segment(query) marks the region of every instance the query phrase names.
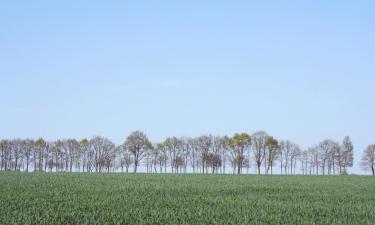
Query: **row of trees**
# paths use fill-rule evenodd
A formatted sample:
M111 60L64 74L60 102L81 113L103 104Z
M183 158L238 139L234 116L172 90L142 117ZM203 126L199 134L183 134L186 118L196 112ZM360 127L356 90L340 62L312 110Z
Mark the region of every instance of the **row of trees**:
M170 137L160 143L152 144L145 134L139 131L135 131L127 137L125 142L119 146L106 138L97 136L90 139L77 140L73 139L58 140L53 142L48 142L42 139L34 140L25 139L4 140L0 142L0 171L69 172L128 172L132 166L135 173L141 168L148 173L251 173L250 168L255 168L258 174L274 174L275 167L281 175L293 175L297 174L312 175L346 175L349 168L353 166L353 145L349 137L345 137L341 144L328 139L311 148L304 150L291 141L280 141L262 131L251 134L244 133L236 134L232 137L205 135L195 138L182 137L184 138ZM371 145L365 150L362 160L361 167L371 170L374 176L375 156L375 145Z

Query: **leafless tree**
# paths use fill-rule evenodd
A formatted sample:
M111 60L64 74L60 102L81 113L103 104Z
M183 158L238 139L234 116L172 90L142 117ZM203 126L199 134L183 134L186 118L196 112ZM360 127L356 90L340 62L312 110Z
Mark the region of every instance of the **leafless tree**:
M281 141L280 143L279 156L281 170L281 174L285 174L286 175L288 174L293 175L293 169L295 168L300 151L300 150L299 146L292 142L288 140L286 141Z
M313 147L308 149L308 156L310 165L309 172L311 174L313 173L317 175L319 174L320 159L319 152L319 146L315 146Z
M145 133L139 131L135 131L129 135L126 140L124 144L125 148L133 155L134 165L134 173L137 173L138 166L140 165L140 161L142 160L145 155L146 151L151 150L152 146Z
M187 173L189 162L190 155L192 154L193 148L191 144L191 138L184 137L182 138L181 139L181 144L182 154L181 158L182 156L184 164L183 166L184 168L184 173Z
M115 144L106 138L100 137L101 136L96 136L90 140L90 145L93 149L95 156L95 160L94 165L96 173L97 172L103 172L106 168L108 173L109 172L109 168L113 160L113 155L116 148Z
M228 136L225 136L221 138L220 143L220 153L222 161L222 173L225 174L226 172L226 165L228 156L228 152L230 148L231 140Z
M33 140L27 139L22 142L24 142L23 151L24 156L26 161L26 172L29 172L29 166L31 161L32 153L34 145L35 144Z
M124 145L121 145L116 148L118 148L118 152L120 156L120 162L121 172L124 172L124 167L127 174L129 171L130 166L133 164L133 160L130 152L126 149Z
M20 162L23 157L23 148L24 148L23 144L24 144L22 140L19 139L9 140L9 146L8 146L10 151L11 157L10 165L13 166L9 169L15 171L19 171L21 167L21 163L23 162Z
M353 151L354 149L353 144L350 138L348 136L344 138L341 149L340 160L340 174L343 175L347 175L348 173L347 169L353 166L354 157L353 156Z
M330 163L332 156L331 158L332 153L335 149L338 144L331 140L327 139L326 139L319 144L319 150L320 150L319 154L322 173L324 175L326 175L326 170L327 168L329 172L330 167L329 169L331 163Z
M78 153L80 148L79 142L75 139L68 139L62 141L62 147L65 164L65 172L73 172L73 166L76 159L79 155Z
M182 150L182 143L181 139L174 137L170 137L166 139L163 144L165 148L167 148L169 155L170 162L172 173L176 172L176 173L178 172L177 169L180 165L178 166L175 164L176 162L180 163L181 157L180 155ZM179 158L179 160L176 159Z
M364 152L362 158L361 162L361 166L363 169L364 170L369 170L371 171L373 176L375 176L375 144L371 145L369 145Z
M299 146L295 144L293 144L291 145L290 160L290 173L291 175L295 175L296 173L296 166L301 153L301 150Z
M0 155L1 159L0 164L0 171L7 171L8 169L8 163L10 156L11 153L10 152L9 141L5 140L1 140L0 143Z
M44 166L44 162L46 154L45 154L49 147L47 142L44 139L40 138L35 142L34 154L34 158L33 156L34 162L34 171L43 172Z
M198 163L199 146L199 142L198 138L192 138L190 139L189 139L187 144L191 147L189 147L191 150L190 157L189 157L191 165L194 174L195 172L196 174L196 170Z
M211 135L202 135L204 136L200 136L197 140L197 150L199 151L200 155L200 161L203 175L204 173L208 173L207 168L208 170L207 159L208 155L211 150L213 143L213 139Z
M218 173L218 171L221 166L222 162L220 154L213 153L209 153L207 156L207 162L208 168L209 166L212 170L213 175L214 173Z
M90 148L90 144L89 140L85 138L86 139L82 139L79 143L80 155L82 159L81 158L82 166L82 172L90 172L90 167L91 167L90 163L91 163L89 159Z
M269 136L266 132L262 131L258 131L251 136L251 140L253 151L254 159L258 170L258 174L262 173L261 172L261 167L262 163L264 163L266 169L267 165L266 159L267 141L269 137Z

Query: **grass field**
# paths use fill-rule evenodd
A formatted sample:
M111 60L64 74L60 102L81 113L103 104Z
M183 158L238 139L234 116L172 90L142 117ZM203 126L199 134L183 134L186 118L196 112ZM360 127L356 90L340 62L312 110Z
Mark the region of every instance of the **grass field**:
M8 225L15 224L55 224L205 224L331 224L375 224L375 180L371 177L301 177L263 176L235 176L169 175L149 175L143 174L135 175L113 174L40 174L0 173L0 224Z

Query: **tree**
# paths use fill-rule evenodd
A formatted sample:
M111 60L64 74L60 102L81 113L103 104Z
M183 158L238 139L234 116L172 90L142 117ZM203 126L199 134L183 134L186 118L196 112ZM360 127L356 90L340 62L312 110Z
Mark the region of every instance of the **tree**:
M348 174L347 169L353 166L354 157L353 156L353 151L354 149L353 144L350 138L348 136L344 138L342 145L342 153L340 159L340 174ZM342 170L343 168L343 172Z
M196 168L198 164L197 160L198 158L197 156L199 151L198 140L197 138L192 138L188 140L188 145L190 146L189 148L191 149L191 153L189 159L190 157L191 168L192 166L193 173L196 173Z
M191 168L193 173L218 173L226 173L226 162L229 161L233 169L233 174L242 174L244 167L249 174L250 164L250 159L254 160L257 168L257 173L261 174L261 166L264 166L265 174L273 173L273 168L277 160L279 161L281 174L297 174L297 167L301 168L301 173L305 175L320 174L346 175L348 168L353 167L353 143L349 137L345 137L341 144L329 139L323 140L319 144L302 151L298 145L290 141L279 141L262 131L257 132L252 135L245 133L237 133L233 137L221 136L203 135L195 138L187 137L178 138L174 137L167 138L164 142L157 144L151 144L146 135L138 130L129 135L122 145L116 145L107 138L96 136L89 140L85 139L78 141L74 139L59 140L52 142L48 142L41 138L36 140L22 139L0 140L0 171L29 171L29 167L34 166L34 171L67 172L103 172L118 171L121 167L121 172L128 171L130 166L134 165L135 174L139 167L145 165L147 173L167 173L168 166L171 166L172 173L188 172ZM361 166L372 171L371 150L371 145L366 151L362 160Z
M178 173L177 169L180 165L175 164L175 162L181 163L180 152L182 148L182 141L179 139L175 137L168 137L164 142L163 144L166 149L167 147L168 153L169 151L169 156L171 167L172 173L176 172L177 173ZM179 160L176 159L179 158Z
M364 151L361 162L361 166L365 171L370 170L371 170L373 176L375 176L375 144L371 145L369 145L365 151Z
M207 161L208 157L208 155L212 147L213 143L213 139L211 135L204 135L197 138L197 149L200 153L201 161L202 173L208 173L207 169L208 169Z
M156 162L159 166L160 172L161 174L164 166L164 173L167 173L167 167L168 159L168 155L166 146L162 143L158 143L160 144L157 144L155 150L153 151L157 152L155 154Z
M189 160L190 154L191 154L193 149L190 143L191 143L191 138L184 137L182 138L181 139L182 157L183 157L184 165L184 173L187 173Z
M9 165L11 166L10 169L11 170L16 171L20 170L22 162L21 160L23 159L23 150L24 146L23 145L23 141L19 139L17 139L9 141L9 150L11 155Z
M210 168L211 166L213 174L214 173L218 173L220 168L222 168L222 166L223 160L221 156L222 151L221 147L222 148L221 142L222 138L219 136L214 136L212 140L212 150L210 155L209 153L208 162Z
M119 148L121 156L121 163L122 173L123 171L124 166L126 170L126 173L128 173L130 167L133 162L133 160L131 156L131 153L128 152L126 148L125 148L122 144Z
M265 163L266 166L267 162L264 162L266 155L267 143L267 141L269 137L267 133L263 131L260 131L253 134L251 139L252 141L252 143L254 158L257 168L258 172L258 175L260 175L260 169L263 162Z
M44 172L43 171L43 164L45 157L45 152L47 148L48 148L47 143L44 139L40 138L35 142L34 155L34 171Z
M90 142L91 147L93 148L95 161L95 171L98 172L102 172L106 169L108 173L110 168L111 167L114 160L114 156L116 152L116 148L115 144L108 139L98 136L91 139Z
M309 155L308 151L304 150L302 152L301 150L300 159L299 157L301 164L302 174L305 175L307 175L309 170Z
M297 144L293 144L289 147L291 147L290 158L290 175L295 175L296 165L299 158L301 154L301 150L299 146Z
M79 156L80 146L79 142L75 139L68 139L62 141L62 149L64 150L65 166L65 171L73 172L73 165L76 160Z
M11 157L13 156L12 151L12 144L10 140L3 140L0 142L1 160L1 170L7 171L11 171L13 169L12 162L13 158Z
M319 144L319 150L320 150L319 154L322 172L324 176L326 174L326 170L328 167L328 173L330 173L330 169L332 162L332 156L331 158L332 153L336 148L338 145L337 143L329 139L326 139Z
M218 173L219 168L221 167L222 161L221 156L219 154L213 153L209 153L207 157L207 163L208 167L212 168L212 174L217 173Z
M145 134L143 132L139 131L135 131L129 135L126 140L124 144L125 148L133 155L134 165L134 173L137 173L137 169L140 164L140 162L143 158L145 154L145 152L151 149L152 145Z
M242 134L235 134L233 138L231 140L231 145L233 150L234 156L235 165L237 166L237 174L241 174L245 158L245 152L251 145L251 137L249 134L245 133L240 133Z
M313 147L308 149L308 156L310 164L310 169L309 167L310 174L313 173L315 173L317 176L319 173L319 167L320 163L319 158L320 160L319 153L319 146L315 146Z
M231 140L232 139L227 136L225 136L220 139L220 151L222 162L222 173L224 174L226 173L226 169L227 155L228 149L230 148Z
M298 145L288 140L286 141L281 141L280 143L279 156L278 156L280 161L281 173L282 175L283 173L286 175L290 173L290 175L293 175L293 168L295 168L297 161L298 158L300 154L300 149Z
M266 174L268 174L270 169L271 169L271 174L273 174L273 167L274 163L278 156L278 154L279 144L277 140L272 137L269 137L267 140L266 144L267 150L267 162L268 166L266 172Z
M29 167L31 159L31 154L33 150L34 142L33 140L28 139L23 141L24 142L24 146L23 149L24 153L23 153L25 157L26 161L26 172L29 172Z
M79 146L81 154L82 162L82 171L85 172L89 172L91 166L90 164L89 155L90 149L89 140L85 138L86 139L82 139L79 143Z

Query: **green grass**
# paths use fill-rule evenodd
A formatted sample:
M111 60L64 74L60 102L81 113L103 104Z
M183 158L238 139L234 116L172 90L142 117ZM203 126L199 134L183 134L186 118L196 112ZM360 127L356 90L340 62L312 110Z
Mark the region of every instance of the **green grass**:
M321 224L375 224L375 180L371 177L318 177L245 176L160 175L149 175L143 174L135 175L113 174L40 174L0 173L0 224L8 225L15 224L54 224L173 224Z

